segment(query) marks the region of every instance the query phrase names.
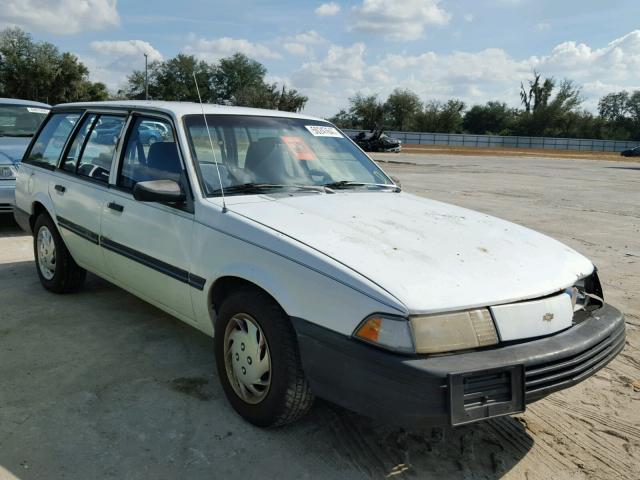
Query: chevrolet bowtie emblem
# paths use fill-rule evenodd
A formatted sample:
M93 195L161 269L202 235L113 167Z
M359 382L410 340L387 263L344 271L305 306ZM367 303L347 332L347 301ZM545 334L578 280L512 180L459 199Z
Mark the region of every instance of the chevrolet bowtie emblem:
M554 314L552 313L545 313L543 317L543 321L549 322L554 319Z

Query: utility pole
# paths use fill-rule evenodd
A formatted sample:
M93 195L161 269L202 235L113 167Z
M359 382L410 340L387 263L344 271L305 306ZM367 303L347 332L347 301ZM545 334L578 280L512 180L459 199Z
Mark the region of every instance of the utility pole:
M145 100L148 100L148 54L146 53L144 53L145 61Z

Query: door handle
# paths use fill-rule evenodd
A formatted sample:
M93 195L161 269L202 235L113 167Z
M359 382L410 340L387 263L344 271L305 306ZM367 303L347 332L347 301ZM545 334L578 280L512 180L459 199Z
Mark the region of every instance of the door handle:
M65 193L66 191L66 187L62 185L56 184L54 188L56 188L54 189L60 193Z
M108 208L118 212L123 212L124 208L125 207L121 205L113 202L109 202L107 206L108 206Z

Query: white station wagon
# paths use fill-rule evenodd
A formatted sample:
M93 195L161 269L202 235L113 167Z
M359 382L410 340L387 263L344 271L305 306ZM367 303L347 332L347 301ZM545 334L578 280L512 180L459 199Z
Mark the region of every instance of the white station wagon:
M132 101L56 105L29 146L17 176L15 217L23 228L33 233L37 271L44 288L61 294L79 289L89 270L213 337L219 377L230 403L241 416L259 426L275 426L295 420L309 410L315 395L364 414L407 425L458 425L526 410L526 404L580 382L608 363L625 345L623 314L605 303L594 264L568 247L532 230L483 214L406 193L346 136L325 120L282 112L186 103ZM162 141L148 141L150 129L162 132Z

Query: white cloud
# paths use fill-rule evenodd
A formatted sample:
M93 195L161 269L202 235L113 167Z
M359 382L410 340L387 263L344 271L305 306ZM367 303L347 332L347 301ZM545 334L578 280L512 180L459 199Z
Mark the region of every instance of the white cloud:
M315 14L322 17L327 16L331 16L335 15L340 12L341 8L336 2L327 2L329 3L324 3L314 10Z
M294 41L305 44L321 44L327 42L324 38L314 30L309 30L311 31L304 32L289 38Z
M291 42L287 42L282 45L285 50L293 55L304 56L308 56L310 53L307 45L301 43Z
M149 43L141 40L125 40L123 41L95 41L90 44L91 49L97 53L103 55L109 55L120 59L131 58L135 58L139 59L143 57L146 52L149 62L157 61L161 61L163 58L162 54Z
M94 41L89 45L94 54L90 57L82 57L81 61L89 68L92 79L104 82L110 89L118 89L125 81L127 76L135 70L144 70L144 53L148 55L149 62L164 60L162 54L148 42L140 40L123 40L121 41Z
M474 18L473 14L469 13L467 14L465 14L464 17L463 17L466 22L472 22Z
M358 82L363 80L363 73L366 66L364 58L365 47L364 43L357 43L349 47L344 47L336 45L331 45L326 56L321 62L305 62L293 78L297 85L311 87L329 86L334 81L356 81Z
M390 54L371 62L367 57L364 44L355 44L350 47L332 45L322 61L304 63L292 78L293 86L302 90L310 99L307 109L309 113L328 116L347 106L349 97L358 91L369 94L374 92L384 99L395 87L408 88L414 91L424 100L446 100L455 96L470 104L496 100L504 101L513 106L519 105L519 85L531 78L534 69L548 77L554 77L557 81L567 77L581 86L586 100L584 107L595 111L599 98L607 93L624 89L640 89L640 80L637 74L640 69L640 30L636 30L600 48L570 41L559 44L546 54L524 58L515 58L499 47L473 52L454 52L443 54L428 51L417 55Z
M261 60L270 59L280 59L282 56L265 45L260 43L254 43L245 39L236 39L228 37L213 39L197 38L191 35L189 44L184 49L186 53L195 55L209 61L214 61L224 57L230 56L236 53L242 53L252 58Z
M438 26L447 25L452 16L440 6L440 0L363 0L362 5L353 9L354 24L351 29L381 35L388 39L395 40L414 40L422 36L426 26L434 25Z
M0 15L0 26L15 25L40 32L44 31L56 34L73 34L85 31L100 30L119 25L120 19L117 9L117 0L3 0Z

